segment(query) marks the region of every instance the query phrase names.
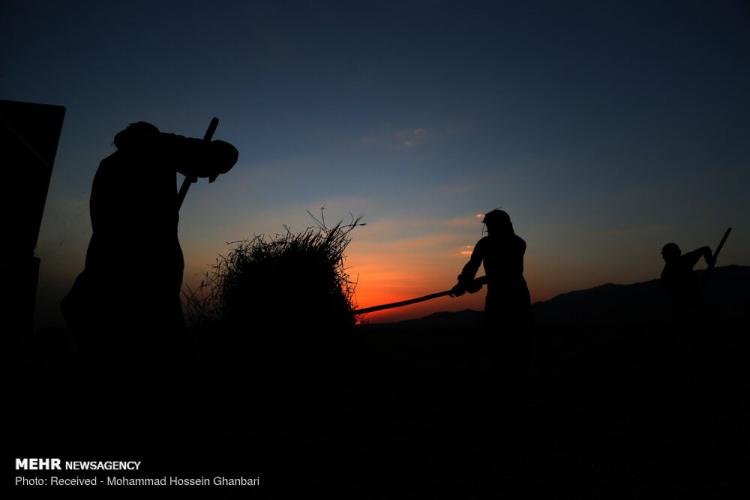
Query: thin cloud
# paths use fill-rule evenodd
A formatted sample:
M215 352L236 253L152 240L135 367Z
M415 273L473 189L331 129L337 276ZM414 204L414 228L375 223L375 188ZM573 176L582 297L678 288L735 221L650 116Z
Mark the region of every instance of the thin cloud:
M412 149L421 146L431 140L434 134L426 128L421 127L404 129L393 132L387 132L380 134L373 134L362 137L356 140L355 145L363 147L382 147L396 149Z
M398 131L395 135L401 145L405 148L411 148L422 144L429 139L429 135L427 129L423 128L416 128L414 129Z

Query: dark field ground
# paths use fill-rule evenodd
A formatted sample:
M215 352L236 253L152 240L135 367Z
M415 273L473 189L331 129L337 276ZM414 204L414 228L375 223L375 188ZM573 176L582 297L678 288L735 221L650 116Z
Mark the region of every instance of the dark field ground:
M730 268L713 281L721 286L705 307L676 322L657 315L664 309L655 284L611 285L565 295L535 307L536 324L528 376L512 378L494 365L481 326L479 312L440 314L420 320L391 325L361 325L341 337L314 330L306 332L254 327L234 328L232 336L210 329L194 330L201 376L187 385L186 406L169 426L177 447L164 450L155 444L161 436L150 428L161 411L171 411L157 393L150 407L136 393L150 384L108 391L107 373L81 373L74 370L75 347L66 331L43 331L12 360L8 455L94 459L84 445L97 445L107 460L126 458L107 446L113 436L154 437L131 449L154 473L159 463L166 470L187 475L261 477L262 487L250 489L122 490L121 499L151 494L203 498L566 498L582 499L745 498L750 494L750 340L748 333L748 268ZM77 401L117 400L122 396L137 406L129 410L140 419L101 420L80 412Z
M691 342L662 328L537 328L530 375L511 387L496 376L479 330L360 327L349 351L340 351L316 368L306 368L294 355L277 365L278 371L263 382L247 384L247 404L233 404L234 423L228 426L220 448L229 462L264 471L268 494L281 497L338 496L348 498L486 498L490 497L629 498L730 497L749 490L746 483L750 446L748 349L744 325L717 325L715 330Z
M344 346L289 347L277 352L251 344L234 353L240 364L206 363L203 385L194 392L193 406L200 420L185 440L195 442L193 469L203 474L220 473L262 477L263 487L252 491L254 497L283 498L532 498L734 498L749 491L747 468L750 463L750 372L746 323L716 324L695 339L661 328L537 327L529 376L511 386L496 375L479 329L361 326ZM36 382L45 400L36 402L37 418L20 423L18 436L37 437L40 442L28 448L33 439L21 439L25 449L41 450L40 457L77 438L69 435L66 420L73 391L87 383L74 379L58 355L49 353ZM205 498L247 497L247 490L206 490Z

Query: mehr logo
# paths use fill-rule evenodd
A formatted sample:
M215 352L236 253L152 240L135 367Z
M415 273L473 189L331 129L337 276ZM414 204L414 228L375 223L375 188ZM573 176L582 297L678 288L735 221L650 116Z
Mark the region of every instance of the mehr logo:
M15 465L16 470L61 470L61 460L58 458L24 458L22 459L16 458Z

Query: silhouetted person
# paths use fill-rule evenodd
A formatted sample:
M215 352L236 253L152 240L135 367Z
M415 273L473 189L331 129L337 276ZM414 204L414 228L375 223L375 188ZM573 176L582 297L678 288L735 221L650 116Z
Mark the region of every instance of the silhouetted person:
M205 141L161 132L152 124L137 122L118 133L113 140L117 150L101 162L94 178L90 201L90 211L93 233L88 248L84 269L61 304L66 318L77 339L82 380L93 385L86 417L90 422L105 422L126 426L97 437L104 440L125 433L120 444L132 445L138 453L139 439L161 438L154 435L174 426L180 398L185 397L192 374L192 348L186 336L180 296L184 262L178 239L176 172L189 176L210 177L227 172L236 162L239 153L232 145L221 141ZM147 443L158 449L159 442Z
M528 367L530 351L530 337L531 318L530 297L526 282L523 276L523 260L526 247L525 241L515 234L509 215L501 210L492 210L482 219L489 234L478 241L469 260L458 277L458 283L453 289L453 295L458 296L467 291L474 293L480 289L473 282L479 267L483 264L487 281L487 293L485 303L485 327L491 355L498 371L505 376L524 375Z
M662 250L662 256L665 262L664 268L661 274L661 279L672 301L676 311L686 311L697 304L700 294L700 285L693 269L702 257L709 266L713 266L715 262L710 247L705 246L682 255L680 248L674 243L667 243Z

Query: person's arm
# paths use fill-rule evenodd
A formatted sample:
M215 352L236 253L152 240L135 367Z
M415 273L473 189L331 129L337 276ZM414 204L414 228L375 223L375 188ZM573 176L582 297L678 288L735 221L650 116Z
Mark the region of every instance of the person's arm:
M458 282L451 291L451 296L458 296L462 295L467 291L476 291L471 285L482 262L483 257L482 256L481 246L482 240L480 240L474 248L472 254L468 263L466 264L457 278Z
M691 269L696 265L701 258L705 258L704 259L708 266L713 266L715 262L710 248L711 247L705 246L685 254L681 257L686 266L687 266Z
M189 177L214 177L229 171L238 160L238 151L232 144L219 140L209 141L172 134L161 133L159 139L159 149L165 160L174 166L179 173Z
M458 278L459 282L466 284L471 283L474 279L482 262L482 253L481 249L482 245L480 240L474 248L469 261L464 267Z

